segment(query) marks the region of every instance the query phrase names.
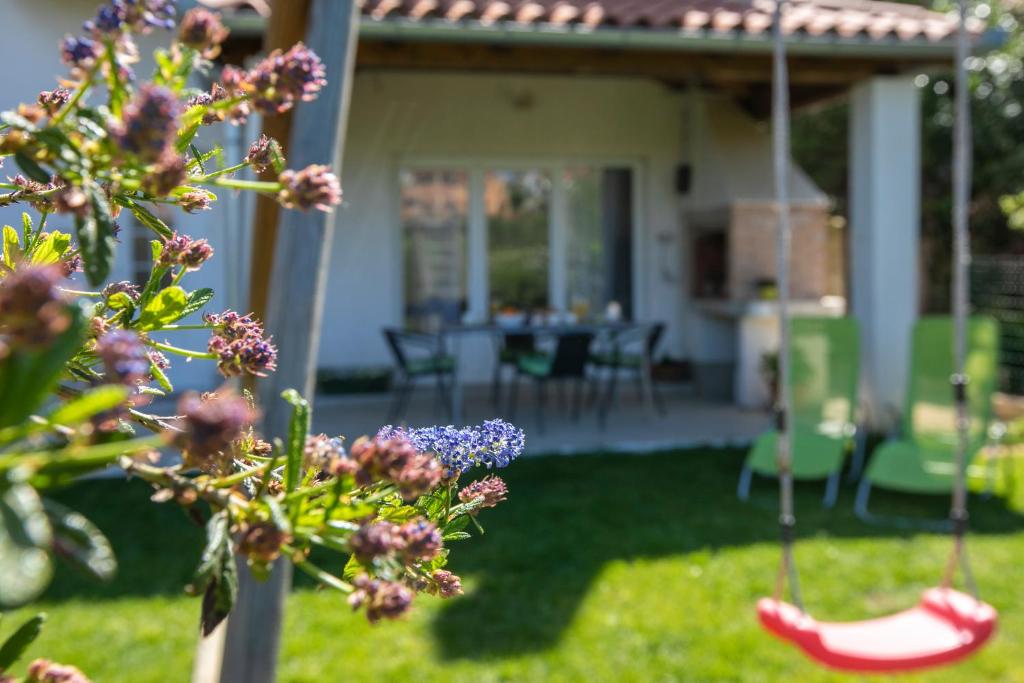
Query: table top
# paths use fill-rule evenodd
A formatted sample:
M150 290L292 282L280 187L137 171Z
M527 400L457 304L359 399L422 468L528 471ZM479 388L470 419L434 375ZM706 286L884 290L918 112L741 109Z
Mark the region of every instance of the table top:
M478 333L520 335L564 335L576 333L587 333L622 332L628 330L645 328L658 324L657 322L605 321L601 322L550 323L534 324L500 324L493 322L467 323L452 324L443 326L439 332L442 336Z

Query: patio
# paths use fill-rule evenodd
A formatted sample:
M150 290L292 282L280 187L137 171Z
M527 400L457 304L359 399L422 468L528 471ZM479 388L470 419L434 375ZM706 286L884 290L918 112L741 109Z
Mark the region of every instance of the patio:
M647 408L638 398L636 389L628 385L623 387L604 429L599 428L595 408L585 408L578 422L569 419L569 396L560 396L557 388L552 392L543 432L536 429L532 390L525 383L521 388L516 422L528 432L527 455L559 453L564 454L602 451L643 452L701 446L746 446L769 425L769 415L765 412L741 409L730 403L710 401L699 397L688 387L659 386L659 394L666 403L666 415L662 416ZM313 431L345 435L351 439L363 434L373 434L383 425L391 398L390 394L360 394L347 396L317 396ZM448 422L446 414L437 404L435 392L425 384L412 397L405 421L409 426L421 426ZM469 385L465 394L465 423L472 424L496 417L507 417L507 411L494 409L487 386Z

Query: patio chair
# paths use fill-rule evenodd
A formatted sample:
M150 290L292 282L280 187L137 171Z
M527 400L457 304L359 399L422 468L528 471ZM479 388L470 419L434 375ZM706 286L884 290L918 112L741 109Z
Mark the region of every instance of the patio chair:
M933 316L920 319L913 329L910 372L899 436L888 440L876 448L857 493L855 512L864 521L885 521L904 526L947 528L948 522L892 517L878 517L867 510L872 487L914 494L950 494L955 483L957 435L954 396L951 380L954 370L954 325L951 317ZM964 368L969 381L966 387L969 423L969 443L964 466L969 467L973 458L986 443L991 415L991 401L998 374L999 328L995 319L977 316L969 319L967 329L967 352Z
M574 420L579 418L583 388L590 348L594 335L590 332L572 332L559 335L553 352L549 354L537 353L522 356L518 359L515 373L510 390L510 404L509 411L510 419L514 421L517 402L519 379L524 376L533 378L535 385L537 427L539 431L544 431L544 415L548 382L553 380L566 381L574 381L574 394L572 402L571 415Z
M537 354L536 337L533 333L507 332L502 332L497 350L492 381L492 403L497 407L500 401L503 374L506 367L516 368L520 358L527 355Z
M398 369L393 399L388 414L388 423L394 423L403 416L416 380L426 377L433 377L441 404L444 408L450 421L452 417L452 405L450 395L450 387L453 382L456 362L454 357L444 353L442 336L389 328L385 328L383 332Z
M589 361L598 371L603 370L607 376L605 393L599 408L599 418L602 425L605 423L608 411L614 403L618 377L622 370L634 374L639 394L648 405L656 409L659 414L665 415L665 407L653 383L652 368L654 355L665 329L664 323L640 324L615 334L610 338L606 347L590 355Z
M859 335L857 323L851 318L792 318L790 325L791 347L789 370L792 389L790 418L792 422L792 472L795 480L827 480L823 505L830 507L835 504L843 463L857 433L854 422L857 399L859 363ZM753 473L777 477L777 431L773 430L760 435L751 449L741 472L737 493L741 500L748 500ZM856 448L853 469L858 471L863 450Z

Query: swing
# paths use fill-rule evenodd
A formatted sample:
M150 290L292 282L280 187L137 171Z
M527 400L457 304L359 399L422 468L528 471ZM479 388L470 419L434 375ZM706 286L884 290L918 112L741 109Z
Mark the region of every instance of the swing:
M780 332L779 375L782 379L777 416L782 554L774 597L760 599L757 608L762 627L803 650L811 659L834 669L856 672L899 672L950 664L963 659L982 647L995 631L997 611L979 599L966 556L967 500L964 462L969 440L964 368L967 305L966 270L968 259L967 208L968 188L968 119L965 62L968 52L968 37L965 25L967 0L960 0L960 24L957 43L956 120L954 154L954 271L953 304L956 331L954 349L957 372L951 379L956 404L958 432L957 474L950 514L954 532L954 547L941 586L927 590L917 605L902 612L870 620L839 623L817 621L804 610L800 596L798 576L793 559L794 528L792 459L790 451L790 433L786 418L791 401L789 381L789 256L791 233L787 188L789 147L788 78L781 23L781 0L775 6L773 62L773 143L775 186L779 216L777 251ZM961 568L970 593L961 592L951 587L956 568ZM783 601L782 594L787 578L793 603Z

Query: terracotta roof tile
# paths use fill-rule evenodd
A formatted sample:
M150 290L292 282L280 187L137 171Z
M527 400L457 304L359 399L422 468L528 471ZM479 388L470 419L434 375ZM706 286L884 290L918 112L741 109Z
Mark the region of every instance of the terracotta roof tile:
M454 22L478 22L485 25L512 24L592 29L600 27L674 29L696 32L763 34L771 28L774 0L357 0L364 16L371 20L383 21L399 19L415 21L433 19ZM956 28L956 18L913 5L877 0L788 0L784 8L783 30L789 34L834 35L844 38L868 37L875 40L938 41L950 38ZM198 0L203 3L219 7L266 7L266 0Z

